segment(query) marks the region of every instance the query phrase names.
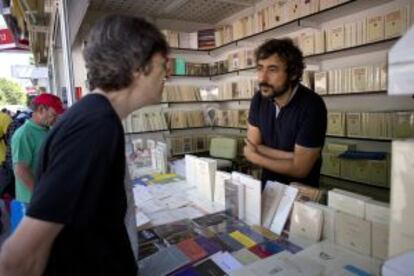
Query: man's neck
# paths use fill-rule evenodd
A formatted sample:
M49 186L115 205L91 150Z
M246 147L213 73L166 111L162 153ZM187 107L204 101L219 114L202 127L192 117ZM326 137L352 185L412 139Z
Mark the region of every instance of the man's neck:
M274 103L277 107L281 108L287 105L290 99L293 92L294 88L291 84L287 92L280 96L275 98Z
M109 92L105 92L100 89L94 89L93 93L102 95L102 96L106 97L114 109L118 116L121 120L125 118L131 113L141 107L134 106L136 105L135 101L130 99L131 91L128 89L124 89L117 91Z

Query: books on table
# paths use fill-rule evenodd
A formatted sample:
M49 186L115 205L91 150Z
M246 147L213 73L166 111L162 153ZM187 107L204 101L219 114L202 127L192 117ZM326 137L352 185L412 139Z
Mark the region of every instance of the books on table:
M263 192L263 202L262 207L263 211L262 220L262 225L277 234L280 235L283 230L293 204L298 192L298 189L293 187L276 182L268 181Z

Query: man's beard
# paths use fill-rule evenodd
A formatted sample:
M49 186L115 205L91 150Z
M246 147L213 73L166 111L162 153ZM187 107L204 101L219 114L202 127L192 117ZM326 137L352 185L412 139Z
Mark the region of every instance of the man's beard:
M277 88L265 82L263 82L259 83L259 88L262 95L263 96L273 102L276 98L280 97L285 94L289 91L291 84L288 82L290 81L286 81L281 87ZM264 94L261 90L261 88L267 88L271 89L271 92L268 94L264 95Z

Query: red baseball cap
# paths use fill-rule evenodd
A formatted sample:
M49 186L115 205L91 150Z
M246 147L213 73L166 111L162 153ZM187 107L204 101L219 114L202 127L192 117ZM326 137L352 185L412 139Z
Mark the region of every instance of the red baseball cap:
M32 104L39 105L44 105L53 108L57 114L62 114L64 111L63 105L59 97L56 96L52 94L46 93L44 93L37 96L32 100Z

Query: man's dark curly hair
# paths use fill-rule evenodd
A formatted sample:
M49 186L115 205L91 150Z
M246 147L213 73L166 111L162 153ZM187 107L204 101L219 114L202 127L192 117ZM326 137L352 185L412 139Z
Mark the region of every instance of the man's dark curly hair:
M260 60L266 59L275 54L286 64L286 71L288 75L288 79L295 85L301 81L303 73L305 66L303 59L303 55L300 49L294 45L293 41L289 38L285 38L283 39L272 39L267 41L260 46L255 52L256 56L256 63Z
M90 90L99 88L107 92L118 90L128 87L132 81L132 74L140 69L144 69L149 63L154 54L159 53L165 56L169 53L169 48L164 36L156 27L142 18L129 16L111 15L99 21L91 30L83 52L83 55L86 63L87 73Z

